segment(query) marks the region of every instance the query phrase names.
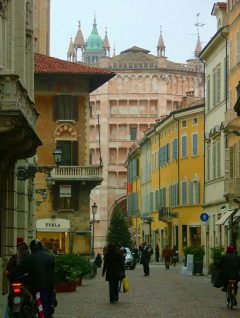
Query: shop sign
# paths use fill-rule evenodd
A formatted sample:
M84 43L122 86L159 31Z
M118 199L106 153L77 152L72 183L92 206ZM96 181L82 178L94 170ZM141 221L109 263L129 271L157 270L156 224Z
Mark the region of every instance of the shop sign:
M40 219L36 221L36 230L40 232L68 232L70 229L70 220L57 218L53 219L49 218L50 219Z
M60 197L71 197L71 185L60 185Z

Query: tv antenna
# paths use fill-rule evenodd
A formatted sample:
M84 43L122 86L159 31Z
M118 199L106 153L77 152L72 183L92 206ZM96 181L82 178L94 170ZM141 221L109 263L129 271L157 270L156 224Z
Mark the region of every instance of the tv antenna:
M199 22L199 19L200 13L198 13L196 14L197 18L197 23L196 21L195 25L197 29L197 36L199 36L199 27L202 27L206 24Z

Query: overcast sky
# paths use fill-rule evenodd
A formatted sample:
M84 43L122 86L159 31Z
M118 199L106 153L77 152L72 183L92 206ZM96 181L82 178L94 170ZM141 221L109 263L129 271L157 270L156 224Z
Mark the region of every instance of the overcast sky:
M112 55L114 43L116 48L116 54L133 46L138 46L149 50L152 54L156 54L156 47L158 42L160 31L160 27L162 24L163 36L166 48L166 55L168 59L177 62L184 62L193 55L197 39L197 29L195 25L197 21L197 14L200 13L199 18L199 22L205 25L199 28L200 36L202 43L202 47L204 47L216 31L216 20L215 16L211 16L212 6L217 1L209 0L92 0L88 1L74 0L51 0L51 33L50 54L55 57L66 59L70 38L71 36L74 40L78 27L78 20L81 20L81 28L85 41L92 31L93 20L95 11L97 24L98 33L103 38L107 27L109 40L111 48L111 55Z

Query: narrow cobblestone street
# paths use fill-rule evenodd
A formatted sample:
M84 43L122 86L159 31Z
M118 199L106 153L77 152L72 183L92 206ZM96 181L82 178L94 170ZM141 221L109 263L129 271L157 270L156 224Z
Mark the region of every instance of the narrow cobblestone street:
M111 317L118 318L145 317L150 318L154 317L173 318L231 318L240 317L240 307L236 307L232 310L226 308L225 294L211 285L210 281L210 277L202 276L184 276L180 273L182 265L178 265L167 272L163 265L152 264L150 270L150 277L144 277L141 265L138 264L137 268L133 271L130 270L126 271L131 285L131 290L125 294L120 294L120 299L118 304L109 304L108 295L108 284L101 276L100 269L96 278L91 280L83 280L83 285L77 288L77 292L73 293L58 293L57 296L59 304L55 313L54 318L107 318Z

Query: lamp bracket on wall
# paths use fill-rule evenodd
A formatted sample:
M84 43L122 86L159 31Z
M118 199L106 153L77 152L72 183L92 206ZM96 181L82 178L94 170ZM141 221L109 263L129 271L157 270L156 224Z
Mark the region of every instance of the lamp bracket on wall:
M18 167L17 177L19 181L24 181L28 179L34 178L34 177L37 172L41 173L45 173L46 175L50 176L52 169L56 166L29 166L27 167Z

